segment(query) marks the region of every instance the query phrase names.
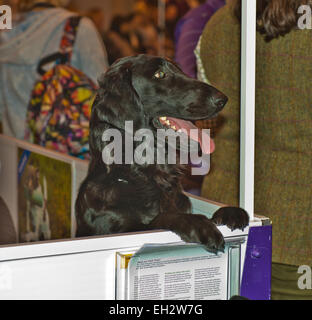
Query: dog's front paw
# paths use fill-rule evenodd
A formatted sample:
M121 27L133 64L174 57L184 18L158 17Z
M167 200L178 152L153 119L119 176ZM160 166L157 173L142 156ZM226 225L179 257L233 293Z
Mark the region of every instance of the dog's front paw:
M231 229L232 231L236 229L239 229L244 230L244 228L248 226L249 222L249 215L244 209L236 207L222 207L214 213L213 217L211 220L217 225L225 225Z
M224 252L225 244L223 236L216 226L213 222L202 215L189 215L192 219L188 225L187 232L183 232L183 234L179 234L184 241L194 243L200 243L206 246L207 250L210 252L216 253L220 251Z

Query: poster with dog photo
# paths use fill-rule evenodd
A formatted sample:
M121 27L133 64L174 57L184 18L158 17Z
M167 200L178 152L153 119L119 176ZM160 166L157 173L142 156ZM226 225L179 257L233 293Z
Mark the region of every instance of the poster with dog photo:
M19 161L18 170L18 204L19 226L19 242L31 242L70 238L71 234L71 189L72 183L71 168L70 164L23 149L18 149L18 156Z

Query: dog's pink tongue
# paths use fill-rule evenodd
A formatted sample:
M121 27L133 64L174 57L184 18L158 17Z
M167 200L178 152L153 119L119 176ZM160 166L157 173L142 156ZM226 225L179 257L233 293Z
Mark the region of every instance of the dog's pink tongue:
M189 137L193 140L197 141L201 146L202 152L205 154L209 154L213 153L215 149L215 145L213 140L210 137L210 136L205 133L193 124L192 122L174 118L167 117L170 122L170 123L175 125L177 129L177 130L182 129L186 130ZM190 129L195 129L199 130L197 132Z

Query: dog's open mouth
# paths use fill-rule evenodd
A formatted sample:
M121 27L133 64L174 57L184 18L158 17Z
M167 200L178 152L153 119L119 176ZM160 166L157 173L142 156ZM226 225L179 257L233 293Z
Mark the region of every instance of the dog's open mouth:
M173 129L176 133L187 134L189 138L196 142L200 144L203 154L209 154L213 153L215 149L215 145L213 141L208 134L204 132L193 124L192 122L176 118L170 117L161 117L153 120L154 124L157 128L164 129Z

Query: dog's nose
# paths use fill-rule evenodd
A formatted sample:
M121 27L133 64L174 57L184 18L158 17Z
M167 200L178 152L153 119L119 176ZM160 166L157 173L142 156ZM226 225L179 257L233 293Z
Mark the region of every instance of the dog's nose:
M228 100L228 99L224 94L220 93L219 93L214 97L213 101L217 109L217 111L221 111L224 107L226 104Z

